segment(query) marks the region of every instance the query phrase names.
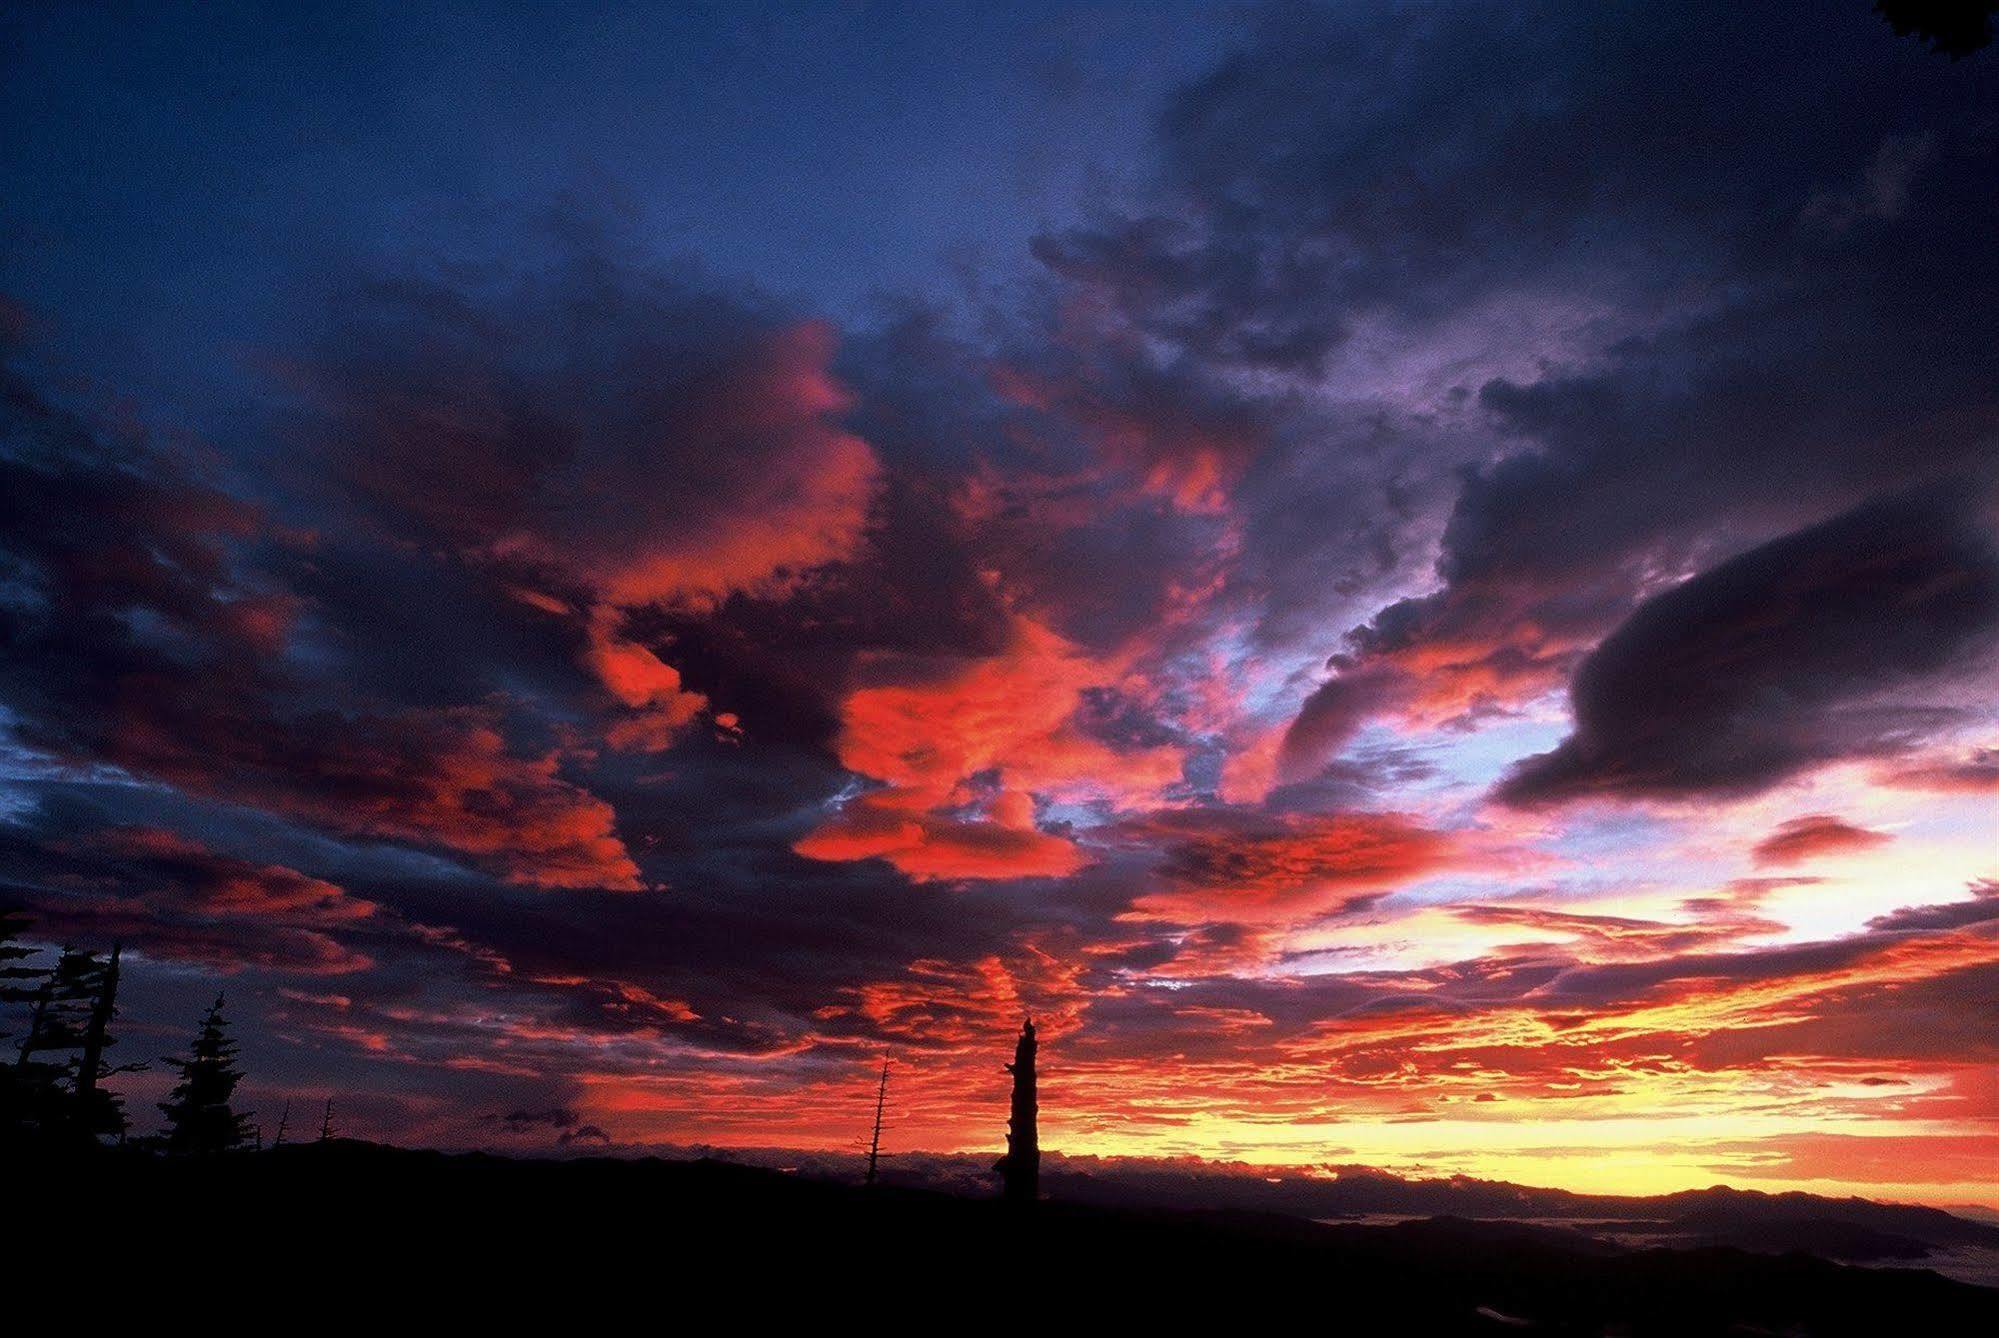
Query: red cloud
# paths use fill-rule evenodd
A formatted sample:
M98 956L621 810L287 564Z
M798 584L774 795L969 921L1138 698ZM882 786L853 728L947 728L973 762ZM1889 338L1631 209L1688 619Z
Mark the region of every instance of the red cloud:
M1181 379L1155 371L1139 358L1115 355L1131 351L1106 348L1114 356L1085 362L1070 376L1044 375L1002 363L994 366L988 378L998 396L1019 408L1064 419L1112 465L1134 477L1141 493L1165 500L1182 512L1219 513L1228 509L1230 491L1267 441L1267 430L1237 399L1204 400Z
M671 667L616 633L623 611L655 606L703 612L734 596L773 598L789 594L816 569L855 556L883 477L873 448L838 423L852 399L830 370L837 334L824 320L776 324L719 300L696 300L642 274L614 273L588 296L589 329L576 329L575 297L523 284L509 305L415 289L381 294L363 354L322 373L331 455L339 471L393 526L489 568L503 589L544 609L576 609L592 623L586 664L632 715L613 728L616 747L661 747L706 704L665 674Z
M795 843L797 853L820 860L841 861L880 857L916 881L1066 876L1090 862L1072 841L1035 830L1030 807L1024 816L1018 807L1025 795L1004 795L992 805L993 812L987 818L952 818L908 807L913 792L892 790L865 795L848 802L837 818Z
M656 752L668 746L681 729L698 716L708 703L702 694L684 690L680 672L640 644L620 639L612 625L615 615L604 613L592 619L586 662L608 689L632 713L612 724L606 738L615 748Z
M1893 840L1889 835L1857 827L1831 815L1817 814L1805 816L1785 822L1754 847L1752 854L1757 865L1784 865L1800 863L1823 855L1870 849Z
M560 776L557 756L522 757L510 751L490 712L472 708L369 715L324 711L294 719L236 718L163 684L148 692L136 683L106 753L111 761L194 790L255 805L342 833L433 846L469 857L512 882L538 887L640 888L639 870L615 833L615 813L607 803Z
M51 930L126 941L151 956L195 962L223 972L252 967L316 974L346 973L368 968L372 960L338 940L337 933L373 919L379 908L334 884L280 865L258 864L212 850L177 833L154 828L116 828L64 847L72 867L61 897L38 900L37 914Z
M1183 919L1253 920L1296 917L1347 903L1365 904L1375 894L1448 867L1458 853L1454 839L1396 814L1268 814L1246 810L1194 809L1155 814L1119 825L1116 840L1165 848L1158 870L1174 889L1141 897L1134 905L1145 913Z
M980 1047L977 1059L983 1068L985 1052L1015 1032L1024 1016L1032 1015L1046 1038L1072 1033L1079 1025L1090 998L1080 981L1081 964L1031 943L1008 956L990 955L969 963L927 959L914 961L896 978L865 983L850 991L849 1001L820 1010L821 1021L864 1025L871 1033L934 1048Z
M280 919L325 925L367 918L376 911L374 903L347 894L340 886L279 865L259 865L210 851L201 844L176 833L156 828L119 828L105 833L98 845L108 853L139 862L152 871L172 875L178 885L177 893L147 892L148 898L169 899L179 908L215 916Z
M1087 689L1113 684L1119 675L1029 618L1016 617L1011 645L999 655L946 664L903 666L912 680L857 689L844 700L839 760L853 772L890 783L891 788L847 803L839 817L795 844L797 852L819 859L885 858L918 879L995 878L1072 873L1089 861L1071 841L1035 830L1032 797L1104 801L1121 806L1154 796L1182 775L1182 752L1171 746L1119 748L1087 734L1077 718ZM987 817L967 819L960 811L976 803L986 805Z
M1101 798L1120 803L1151 795L1181 777L1182 755L1172 747L1118 749L1084 733L1075 719L1085 690L1114 684L1120 675L1033 620L1016 617L1010 644L1002 654L942 666L918 665L912 681L858 689L845 700L839 756L849 770L944 799L962 782L983 772L997 772L1007 788L1072 798Z

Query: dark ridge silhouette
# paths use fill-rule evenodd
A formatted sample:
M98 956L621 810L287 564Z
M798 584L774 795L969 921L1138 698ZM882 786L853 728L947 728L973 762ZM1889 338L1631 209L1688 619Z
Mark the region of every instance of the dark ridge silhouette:
M1012 1203L1033 1203L1038 1199L1040 1190L1040 1158L1037 1127L1038 1111L1036 1060L1036 1031L1031 1018L1025 1021L1016 1046L1014 1061L1003 1067L1013 1078L1007 1138L1008 1150L996 1166L1003 1179L1003 1197Z
M1222 1167L1137 1159L1105 1161L1062 1158L1043 1176L1051 1197L1087 1203L1178 1210L1205 1208L1277 1213L1317 1219L1396 1215L1588 1223L1740 1245L1746 1248L1768 1248L1802 1223L1826 1223L1828 1240L1842 1227L1887 1237L1919 1241L1933 1248L1970 1247L1999 1251L1999 1226L1970 1220L1935 1208L1854 1198L1833 1198L1801 1192L1773 1193L1720 1186L1649 1196L1595 1194L1469 1178L1409 1179L1371 1168L1348 1166L1328 1174L1250 1174Z
M1676 1335L1765 1332L1808 1335L1999 1332L1999 1293L1914 1270L1850 1268L1799 1254L1763 1256L1726 1248L1628 1250L1564 1229L1441 1218L1389 1226L1322 1224L1276 1214L1112 1208L1047 1199L1028 1215L999 1200L842 1183L712 1161L533 1160L407 1151L338 1139L208 1159L146 1157L125 1149L35 1163L16 1190L47 1225L10 1251L9 1270L51 1285L73 1270L103 1271L101 1255L73 1249L108 1201L118 1205L120 1239L132 1243L116 1263L116 1287L138 1298L203 1275L226 1245L233 1307L276 1301L410 1315L410 1295L448 1297L454 1322L556 1304L571 1317L616 1302L675 1317L697 1297L754 1327L779 1316L817 1314L869 1278L865 1301L946 1328L988 1305L995 1265L1048 1278L1036 1322L1054 1329L1095 1318L1124 1327L1226 1317L1233 1327L1302 1309L1332 1333Z
M1983 48L1992 41L1994 15L1999 12L1999 0L1878 0L1873 9L1901 36L1918 36L1935 51L1958 60Z

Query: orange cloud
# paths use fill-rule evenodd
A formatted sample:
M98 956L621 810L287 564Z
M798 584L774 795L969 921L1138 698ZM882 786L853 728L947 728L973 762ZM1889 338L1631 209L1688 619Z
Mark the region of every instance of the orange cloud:
M681 729L698 717L708 703L704 695L684 690L680 673L644 646L619 638L611 625L612 616L602 614L592 618L586 660L610 693L632 712L612 725L606 736L614 748L654 752L669 746Z
M1174 919L1269 920L1296 918L1357 901L1448 867L1459 853L1454 839L1396 814L1269 814L1240 810L1191 809L1154 814L1118 825L1116 839L1165 849L1158 871L1172 889L1137 898L1133 909L1147 915Z
M1080 980L1082 964L1030 943L1009 956L989 955L967 964L931 959L916 960L894 979L864 983L852 990L848 1001L820 1011L822 1021L849 1019L866 1023L872 1032L925 1046L954 1049L983 1048L998 1045L1016 1032L1023 1017L1031 1014L1046 1037L1052 1039L1071 1033L1079 1026L1090 999Z
M1025 795L1002 796L989 817L960 819L908 808L911 791L882 791L848 801L837 818L798 841L793 849L810 858L836 862L880 857L916 881L1066 876L1090 861L1072 841L1033 828L1030 802ZM1021 800L1030 806L1024 825L1018 810Z
M736 593L767 597L784 593L811 570L850 556L858 546L881 475L880 463L866 441L835 426L832 418L852 401L828 368L838 339L830 323L806 320L778 331L698 393L686 407L688 447L730 454L747 441L758 443L740 468L728 470L723 502L709 518L647 534L636 547L593 545L580 555L569 549L545 553L558 563L577 562L597 580L600 595L620 607L661 603L704 608ZM607 509L629 505L606 486L598 498Z
M1003 654L946 665L941 673L919 665L917 681L857 689L846 698L838 750L841 762L854 772L942 798L964 781L982 772L997 772L1006 787L1069 799L1095 798L1120 803L1151 795L1180 777L1183 759L1179 750L1166 746L1121 750L1085 735L1074 721L1085 689L1110 686L1121 677L1114 668L1091 659L1054 632L1026 617L1016 617L1011 642Z
M1119 748L1086 734L1077 718L1086 689L1113 685L1120 676L1035 621L1016 616L1011 644L999 655L946 664L909 666L914 680L856 689L844 701L838 755L848 770L888 783L891 788L848 802L837 817L793 847L801 854L823 859L885 858L918 878L994 878L1071 873L1089 861L1070 840L1034 830L1033 798L1098 802L1121 807L1154 797L1183 774L1184 757L1174 746ZM964 818L959 811L977 803L987 809L984 818Z

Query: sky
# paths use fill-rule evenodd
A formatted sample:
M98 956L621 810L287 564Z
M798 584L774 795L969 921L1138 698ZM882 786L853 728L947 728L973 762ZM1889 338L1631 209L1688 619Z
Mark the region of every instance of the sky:
M307 6L16 8L0 37L0 891L34 915L36 942L125 947L120 1059L173 1052L222 989L260 1123L334 1098L343 1133L441 1147L856 1146L888 1061L892 1150L999 1148L1012 1036L1030 1013L1041 1027L1042 1146L1063 1152L1463 1174L1618 1193L1724 1183L1999 1207L1999 158L1999 54L1939 55L1850 4ZM141 1130L166 1082L157 1069L117 1080Z

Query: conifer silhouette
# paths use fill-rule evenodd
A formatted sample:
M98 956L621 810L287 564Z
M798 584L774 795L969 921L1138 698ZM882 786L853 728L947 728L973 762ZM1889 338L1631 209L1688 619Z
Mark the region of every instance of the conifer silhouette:
M89 1019L94 1007L102 967L91 954L65 944L53 968L45 974L32 994L28 1033L19 1044L21 1064L31 1063L36 1054L59 1054L65 1051L82 1051Z
M30 1053L25 1041L16 1042L18 1053L15 1064L0 1065L0 1146L8 1146L27 1139L36 1129L35 1115L41 1075L38 1069L31 1069ZM20 964L36 955L37 950L19 942L30 920L24 913L12 907L0 910L0 1004L35 1004L40 993L39 983L45 979L45 972ZM12 1032L0 1034L12 1039Z
M127 1125L121 1098L101 1086L102 1079L118 1073L144 1071L146 1064L131 1064L114 1067L105 1062L104 1051L118 1043L108 1030L116 1015L116 998L120 975L121 945L114 944L110 958L96 972L95 991L84 1030L82 1051L73 1073L72 1132L82 1139L93 1140L103 1135L122 1136Z
M27 1031L17 1043L17 1056L0 1098L0 1136L12 1141L27 1140L93 1141L102 1134L122 1135L125 1125L121 1101L98 1084L113 1071L103 1064L103 1051L114 1042L107 1031L115 1009L117 960L107 963L88 952L67 945L33 990L10 987L30 1003ZM6 960L21 960L18 952Z
M28 916L16 907L0 908L0 1003L18 1003L28 1001L34 995L34 987L26 982L39 979L43 973L17 964L36 955L36 950L18 941L30 922Z
M249 1139L249 1114L237 1114L229 1104L242 1075L235 1065L236 1045L229 1037L220 993L202 1021L186 1058L167 1059L168 1064L180 1072L182 1078L159 1108L169 1120L164 1142L170 1152L198 1155L214 1155L238 1149Z
M1995 15L1999 15L1999 0L1877 0L1874 11L1887 21L1898 35L1918 37L1936 52L1947 55L1955 62L1980 50L1992 42Z

